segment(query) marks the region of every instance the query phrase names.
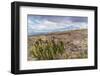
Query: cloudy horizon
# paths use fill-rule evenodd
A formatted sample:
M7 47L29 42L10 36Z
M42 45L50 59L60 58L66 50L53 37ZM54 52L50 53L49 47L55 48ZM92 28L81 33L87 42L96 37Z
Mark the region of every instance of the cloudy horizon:
M87 28L88 20L88 18L86 17L70 16L57 16L43 15L29 15L27 16L28 24L28 35L31 35L44 34L52 32L59 32L63 31L72 30L84 28Z

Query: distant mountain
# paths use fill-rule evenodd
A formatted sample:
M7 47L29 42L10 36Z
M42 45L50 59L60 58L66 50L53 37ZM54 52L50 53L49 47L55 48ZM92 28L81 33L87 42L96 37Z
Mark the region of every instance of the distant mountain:
M81 24L71 24L67 25L69 24L65 25L65 27L61 28L57 28L49 30L45 30L47 29L40 31L37 32L33 30L32 32L28 33L29 36L36 35L46 34L56 32L60 32L72 30L85 29L87 29L87 25L83 23L84 24L80 23ZM59 27L59 26L58 25L58 27ZM48 26L48 28L49 28L49 27Z

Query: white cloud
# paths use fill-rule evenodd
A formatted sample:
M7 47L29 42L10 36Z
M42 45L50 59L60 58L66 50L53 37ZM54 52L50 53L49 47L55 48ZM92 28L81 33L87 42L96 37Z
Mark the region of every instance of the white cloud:
M46 20L38 24L35 24L35 26L31 24L29 24L29 28L30 27L35 30L51 30L60 28L64 28L65 26L58 23L53 22Z
M33 21L29 19L28 20L28 24L33 24Z
M59 30L58 31L61 29L62 31L62 29L67 30L68 30L68 28L74 29L72 28L76 29L74 28L86 28L87 26L87 24L85 23L79 22L81 23L77 22L79 23L74 23L69 21L69 23L67 20L67 23L59 22L54 22L46 20L42 20L41 22L38 20L36 20L37 24L30 20L28 20L28 33L30 34L34 33L32 34L36 33L47 32L51 32Z

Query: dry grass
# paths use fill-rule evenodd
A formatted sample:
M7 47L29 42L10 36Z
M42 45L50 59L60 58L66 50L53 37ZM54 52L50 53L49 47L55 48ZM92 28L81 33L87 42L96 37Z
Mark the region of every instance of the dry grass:
M87 31L86 29L82 29L80 30L75 30L66 32L56 33L51 33L47 35L32 36L28 38L28 60L47 60L62 59L78 59L87 58L88 56L87 49L88 51L87 46L88 48L87 43Z

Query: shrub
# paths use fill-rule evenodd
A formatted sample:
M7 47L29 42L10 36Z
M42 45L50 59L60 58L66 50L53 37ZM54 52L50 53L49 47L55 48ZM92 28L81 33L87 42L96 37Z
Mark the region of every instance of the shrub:
M64 43L61 41L57 41L57 43L53 40L46 40L44 41L40 39L37 39L34 44L31 48L31 51L32 57L37 59L38 60L45 60L58 59L60 54L61 55L62 55L65 49L64 48Z

